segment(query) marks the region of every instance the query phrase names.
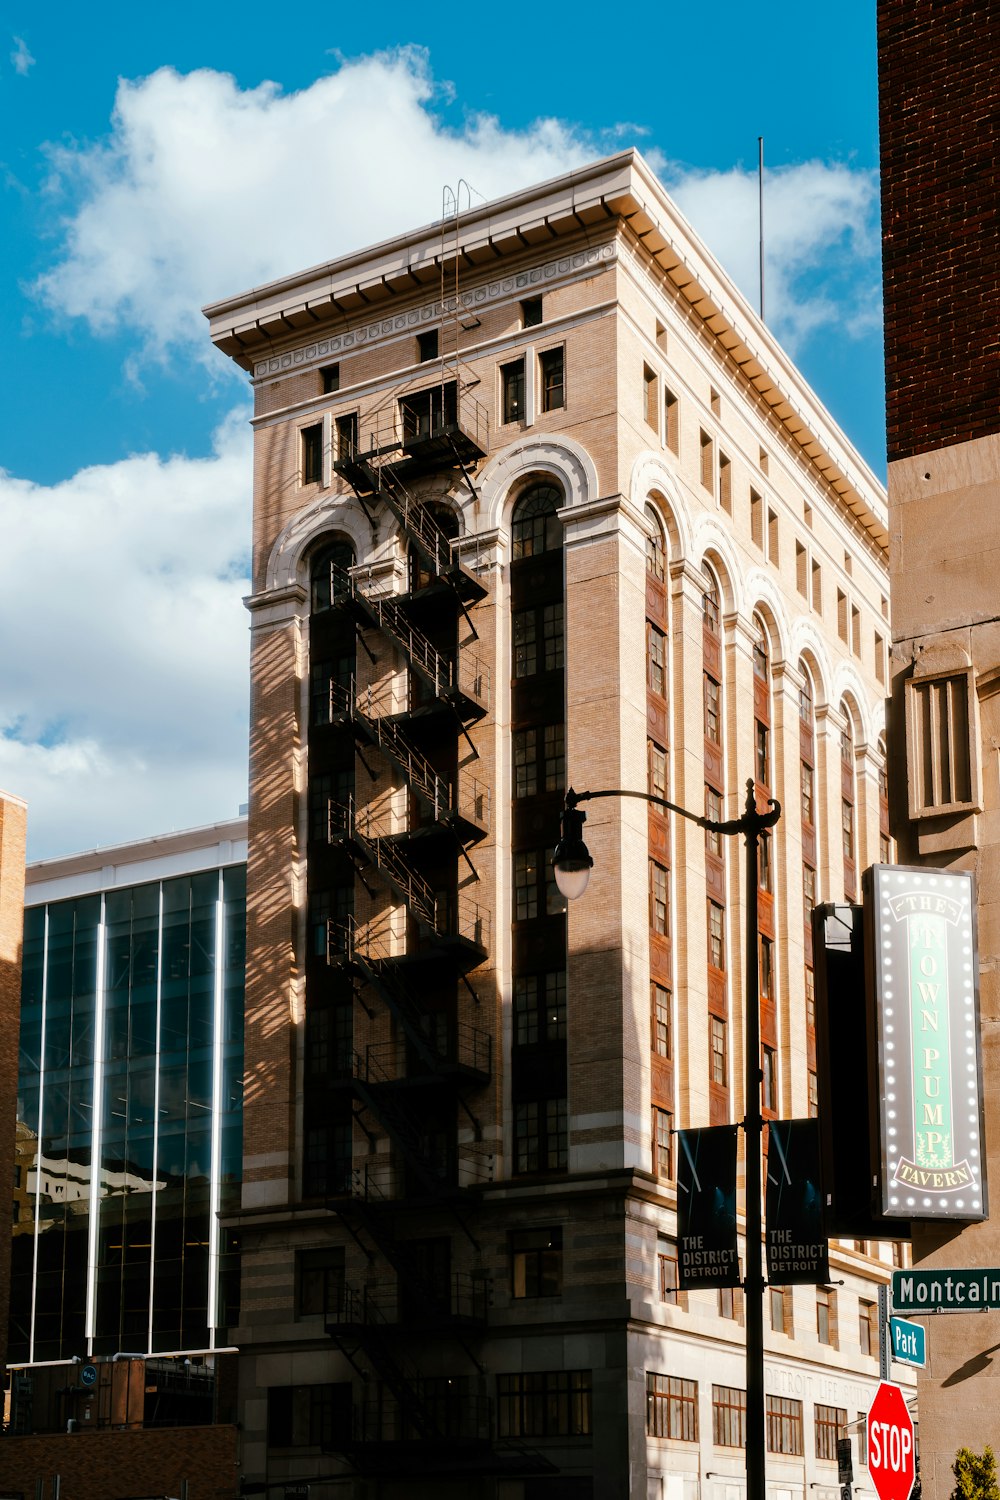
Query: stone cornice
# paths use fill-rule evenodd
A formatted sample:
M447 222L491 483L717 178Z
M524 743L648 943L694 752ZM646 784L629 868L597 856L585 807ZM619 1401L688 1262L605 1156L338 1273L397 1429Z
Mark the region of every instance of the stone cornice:
M256 381L308 369L408 332L415 332L424 324L439 324L444 317L460 313L475 313L490 304L529 295L535 291L561 284L577 276L608 268L616 261L616 244L609 243L602 246L588 247L538 265L531 266L460 293L458 298L437 299L379 319L286 350L254 363L252 373Z

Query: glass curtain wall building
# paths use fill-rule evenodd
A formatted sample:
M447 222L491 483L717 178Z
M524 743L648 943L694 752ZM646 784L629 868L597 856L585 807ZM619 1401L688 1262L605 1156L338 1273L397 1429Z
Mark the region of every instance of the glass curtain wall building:
M29 868L25 917L9 1361L14 1365L80 1358L205 1352L225 1346L238 1295L238 1267L232 1238L221 1228L220 1217L238 1206L241 1175L246 823L242 821Z

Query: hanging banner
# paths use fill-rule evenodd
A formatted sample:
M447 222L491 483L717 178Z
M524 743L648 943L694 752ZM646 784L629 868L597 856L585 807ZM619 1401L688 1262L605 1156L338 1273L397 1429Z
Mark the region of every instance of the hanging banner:
M768 1126L766 1205L767 1282L774 1285L821 1284L829 1281L828 1244L824 1231L820 1155L819 1123L815 1118L770 1122Z
M678 1131L677 1177L678 1199L678 1285L681 1290L740 1286L741 1282L736 1225L737 1126L726 1126Z
M872 1013L878 1075L876 1115L882 1214L890 1218L983 1220L988 1212L983 1133L983 1102L979 1016L975 889L972 874L876 865L866 875L866 925L871 937L873 996Z

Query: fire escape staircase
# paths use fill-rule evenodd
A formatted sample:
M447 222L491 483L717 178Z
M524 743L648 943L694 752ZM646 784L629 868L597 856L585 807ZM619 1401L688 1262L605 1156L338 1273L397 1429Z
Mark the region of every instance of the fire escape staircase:
M357 615L369 625L379 629L399 646L418 677L425 683L433 698L454 712L463 727L480 720L489 710L489 681L487 671L477 662L470 662L471 673L461 672L456 663L434 646L409 617L401 601L404 596L362 589L357 578L349 577L344 587Z
M517 1440L493 1438L490 1405L485 1398L460 1394L446 1413L425 1395L420 1375L399 1351L398 1327L390 1321L376 1296L366 1288L345 1286L337 1312L326 1320L327 1333L368 1386L373 1376L395 1401L396 1439L386 1441L384 1398L362 1412L351 1437L331 1450L344 1455L359 1473L397 1475L419 1469L421 1476L465 1474L550 1474L558 1471L544 1455ZM451 1277L451 1304L445 1308L421 1281L412 1287L415 1293L428 1298L428 1310L435 1332L459 1330L456 1306L461 1299L458 1277ZM487 1287L480 1282L480 1294L475 1300L474 1322L484 1324ZM402 1247L397 1247L396 1257L403 1262ZM483 1369L465 1347L480 1373Z
M377 747L402 773L409 787L416 793L436 824L452 832L463 855L469 846L479 841L488 831L488 801L476 782L470 806L464 805L447 782L416 747L393 717L372 712L370 688L366 708L359 703L353 678L347 689L331 683L330 722L350 720L359 741Z
M451 540L428 508L419 502L405 485L403 474L424 473L449 467L460 468L474 498L477 494L470 466L488 452L488 418L484 409L463 390L458 391L453 413L443 390L435 405L433 390L417 392L399 399L400 411L396 411L396 400L370 415L367 441L346 446L336 458L333 469L350 483L370 519L369 502L384 500L426 568L453 590L463 610L486 595L486 587L453 555ZM429 403L426 421L418 422L406 410L407 402L426 395Z

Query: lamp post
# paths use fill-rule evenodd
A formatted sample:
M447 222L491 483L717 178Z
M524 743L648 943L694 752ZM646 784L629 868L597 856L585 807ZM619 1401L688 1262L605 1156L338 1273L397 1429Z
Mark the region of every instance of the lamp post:
M551 860L558 887L567 900L577 899L585 893L594 863L581 834L587 815L579 809L579 803L606 797L631 797L650 802L692 822L706 831L745 838L746 858L745 1104L744 1127L746 1265L744 1283L746 1310L746 1427L745 1432L747 1500L765 1500L765 1407L763 1355L763 1294L766 1286L762 1265L762 1131L758 932L758 858L760 837L780 819L780 803L770 798L768 812L758 813L753 779L746 782L745 812L740 819L713 821L653 794L619 789L577 792L571 788L566 791L560 839Z

